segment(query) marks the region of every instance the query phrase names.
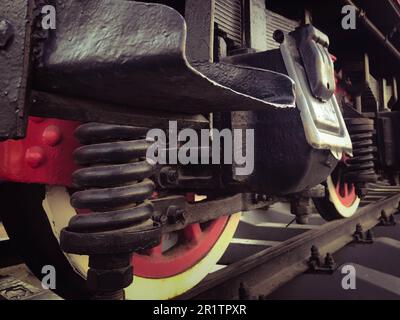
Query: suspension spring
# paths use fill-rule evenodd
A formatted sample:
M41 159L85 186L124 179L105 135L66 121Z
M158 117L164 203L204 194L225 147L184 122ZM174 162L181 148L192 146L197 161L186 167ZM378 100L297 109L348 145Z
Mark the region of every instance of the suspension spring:
M154 188L154 182L149 179L155 172L155 166L145 159L146 152L151 143L144 138L148 129L130 126L125 126L94 123L88 123L77 128L75 135L83 146L78 148L74 154L74 160L83 167L73 173L73 182L80 189L71 196L71 205L77 209L90 209L90 214L78 214L71 219L67 228L63 229L61 235L61 246L64 251L70 253L89 255L88 288L100 298L109 297L122 297L121 291L133 281L132 252L151 248L160 242L161 232L159 227L152 219L154 209L150 201Z
M344 171L345 181L359 185L371 182L376 182L378 177L374 168L374 160L375 162L374 154L376 151L373 138L374 134L374 120L366 118L347 118L345 120L353 145L353 157L346 161L347 166Z

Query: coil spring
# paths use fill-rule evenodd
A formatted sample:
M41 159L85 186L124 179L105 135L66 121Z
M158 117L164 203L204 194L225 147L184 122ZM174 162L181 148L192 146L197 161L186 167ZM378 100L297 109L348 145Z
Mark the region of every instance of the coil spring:
M61 246L64 252L89 255L88 287L92 292L102 293L98 297L123 297L121 290L129 285L133 281L132 261L131 257L133 252L153 247L160 242L161 235L160 228L152 219L154 209L150 201L155 185L149 178L155 171L155 166L149 163L145 158L147 150L151 143L143 138L146 134L147 129L143 128L95 123L88 123L77 128L75 135L83 146L77 149L74 154L75 161L83 167L73 173L73 181L81 190L74 193L71 198L71 205L77 209L90 209L91 213L75 215L70 221L68 227L63 229L61 233Z
M73 172L73 183L86 190L75 192L71 198L71 205L77 209L90 209L93 213L85 215L76 215L70 222L69 229L76 231L97 231L112 230L149 222L153 213L153 208L150 202L145 200L150 198L154 189L154 183L148 178L153 174L154 166L145 160L139 160L145 157L149 142L142 138L145 134L144 128L93 123L81 125L76 131L76 136L81 143L86 145L77 149L74 154L75 161L82 166L89 166Z
M347 160L347 166L344 173L345 181L358 184L364 184L370 182L377 182L377 176L374 167L374 154L376 150L373 139L374 131L374 120L365 118L347 118L345 120L353 145L353 157Z

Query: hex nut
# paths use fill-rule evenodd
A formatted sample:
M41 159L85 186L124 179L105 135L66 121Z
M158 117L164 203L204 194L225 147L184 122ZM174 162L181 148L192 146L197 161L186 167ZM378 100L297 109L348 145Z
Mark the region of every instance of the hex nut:
M128 286L132 283L133 279L133 272L132 267L130 264L129 266L117 269L107 270L98 269L90 268L87 275L87 282L89 290L94 291L114 291L119 290Z

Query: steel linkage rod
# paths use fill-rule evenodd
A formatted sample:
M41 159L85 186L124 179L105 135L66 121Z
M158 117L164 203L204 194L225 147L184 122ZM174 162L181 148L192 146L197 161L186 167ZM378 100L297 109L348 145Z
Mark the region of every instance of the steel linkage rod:
M354 7L356 10L358 14L358 19L365 27L377 40L381 42L381 43L393 56L399 63L400 61L400 51L389 41L388 37L384 35L366 15L366 14L361 8L357 7L353 1L351 0L345 0L345 3Z

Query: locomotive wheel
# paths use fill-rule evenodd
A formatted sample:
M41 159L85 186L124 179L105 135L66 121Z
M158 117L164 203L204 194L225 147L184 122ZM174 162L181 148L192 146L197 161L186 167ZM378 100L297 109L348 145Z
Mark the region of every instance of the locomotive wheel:
M86 289L84 277L88 268L88 257L63 253L59 246L59 238L61 229L68 225L69 219L77 212L70 206L70 195L65 187L5 183L0 186L3 199L4 224L9 235L30 268L39 278L43 276L40 271L44 265L53 265L56 270L57 287L55 291L66 298L75 299L86 299L90 297ZM240 219L240 213L226 217L222 217L204 224L193 224L180 231L163 235L162 244L148 252L134 255L133 263L135 276L133 284L125 289L126 299L169 299L180 295L198 284L210 271L222 256L231 241Z
M343 181L340 169L336 169L327 179L326 183L326 194L324 198L317 198L313 199L318 212L325 220L330 221L338 219L349 218L355 214L360 204L360 199L356 193L356 188L354 184Z

